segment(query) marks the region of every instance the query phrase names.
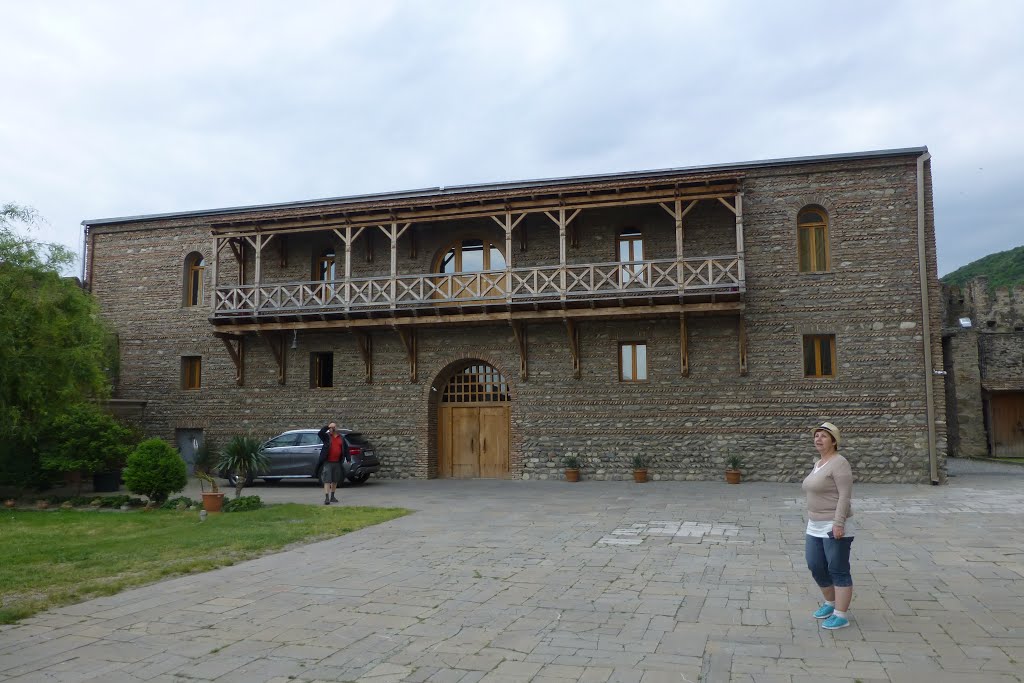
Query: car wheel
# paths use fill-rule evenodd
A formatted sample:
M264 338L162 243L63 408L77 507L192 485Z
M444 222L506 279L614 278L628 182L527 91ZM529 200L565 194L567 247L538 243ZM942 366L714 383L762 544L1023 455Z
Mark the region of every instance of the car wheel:
M237 488L240 477L238 477L236 473L233 472L228 474L226 478L230 485ZM244 486L251 486L253 482L253 477L248 477L245 481Z
M370 475L369 473L364 473L362 474L354 475L349 477L349 481L353 484L357 485L361 485L365 483L368 479Z

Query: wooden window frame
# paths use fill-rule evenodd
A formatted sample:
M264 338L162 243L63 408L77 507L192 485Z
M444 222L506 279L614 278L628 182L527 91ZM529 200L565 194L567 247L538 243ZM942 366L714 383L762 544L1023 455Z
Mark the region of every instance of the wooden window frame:
M452 275L464 273L471 273L501 270L507 268L508 257L504 252L503 245L492 239L470 236L461 238L447 245L441 249L432 266L432 273L440 275ZM483 245L482 253L483 261L483 266L482 270L464 271L462 263L462 250L464 241L480 240ZM455 270L449 273L441 270L446 256L454 250L455 252ZM493 268L491 262L491 249L497 250L506 263L499 268Z
M186 258L184 272L184 287L183 306L188 307L200 307L204 305L205 292L204 279L206 266L204 256L199 253L192 253Z
M618 357L618 379L620 383L648 383L650 378L648 358L648 343L644 340L637 340L633 341L625 341L619 342L617 347ZM631 358L631 368L632 378L628 379L624 377L623 358L623 349L626 347L632 347ZM636 350L638 346L643 346L645 350L643 370L644 377L638 380L638 364L637 360L638 356Z
M310 352L310 388L317 389L329 389L334 387L334 352ZM324 360L329 360L329 368L324 367ZM320 381L326 378L327 383Z
M831 268L830 237L830 220L828 212L822 207L817 205L810 205L802 208L797 214L797 250L798 272L803 273L821 273L830 272ZM803 222L801 217L812 212L818 214L822 217L822 221ZM806 243L807 247L808 261L806 269L801 257L803 253L802 246ZM820 234L820 239L823 243L822 263L818 262L819 230Z
M181 388L190 391L202 389L202 356L181 356Z
M810 379L832 379L836 377L836 334L806 334L802 336L801 357L802 368L804 377ZM824 374L822 360L824 356L822 348L822 343L828 343L828 348L831 374ZM812 344L813 348L815 368L812 374L808 372L807 356L808 352L808 344Z
M614 260L618 263L630 263L634 265L620 267L620 285L625 285L638 281L645 285L647 281L646 268L642 265L635 265L636 261L645 261L646 246L643 233L639 228L629 227L620 230L615 243L615 256ZM628 244L629 259L622 259L622 247L624 243ZM635 251L635 247L638 243L640 254L638 259Z
M313 280L323 282L334 282L337 278L337 249L333 247L329 246L321 249L315 252L314 256L312 272ZM329 272L330 278L325 277Z

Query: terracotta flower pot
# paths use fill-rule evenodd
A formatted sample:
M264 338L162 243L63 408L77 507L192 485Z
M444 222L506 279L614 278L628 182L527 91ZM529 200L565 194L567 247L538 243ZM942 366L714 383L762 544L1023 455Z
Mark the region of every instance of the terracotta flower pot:
M641 469L635 469L633 472L634 481L637 483L644 483L648 481L648 470L645 468Z
M224 492L202 492L203 509L209 513L220 513L222 510L224 496Z
M580 471L577 469L565 469L565 478L567 482L578 482L579 480Z
M728 484L739 484L741 480L741 474L740 470L727 469L725 472L725 478Z
M4 506L7 508L12 508L16 507L16 500L12 498L4 500Z
M49 502L45 500L36 500L36 508L40 510L45 510L49 508Z

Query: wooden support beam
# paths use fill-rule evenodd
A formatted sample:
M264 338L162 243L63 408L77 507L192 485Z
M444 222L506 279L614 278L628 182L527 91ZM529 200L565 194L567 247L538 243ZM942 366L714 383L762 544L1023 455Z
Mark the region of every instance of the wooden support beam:
M744 243L743 212L743 193L741 192L736 195L735 200L737 259L737 272L740 285L741 291L745 291L745 266Z
M238 275L237 280L239 285L244 285L245 276L244 265L244 242L239 238L231 238L228 242L236 261L238 267L237 270Z
M413 383L418 383L417 357L417 334L415 328L410 329L397 327L395 329L406 349L410 367L410 381Z
M354 335L358 351L363 360L365 368L365 383L372 383L373 379L372 374L372 337L368 332L356 331Z
M741 312L739 316L738 329L739 357L739 371L740 376L745 376L748 374L747 361L747 338L745 324L745 315Z
M727 208L735 215L738 215L739 210L737 206L731 203L726 199L722 197L718 197L718 201Z
M534 322L553 322L566 318L608 320L643 319L663 317L674 317L683 312L700 315L733 314L744 309L743 302L705 302L680 304L656 304L652 306L630 306L618 308L591 308L569 309L503 311L488 313L443 314L436 309L433 315L411 316L399 319L391 318L354 318L330 320L314 320L283 322L264 322L231 324L222 326L233 333L254 332L265 330L289 330L390 328L396 325L438 327L467 324L507 324L511 321Z
M234 365L236 370L235 382L237 386L244 386L244 374L245 366L244 362L245 358L244 353L244 336L236 335L217 334L225 346Z
M215 236L213 238L213 255L211 261L211 282L212 286L211 290L212 294L211 299L211 315L216 312L217 300L218 276L218 271L219 255L222 247L225 241Z
M396 308L397 304L397 246L399 238L410 228L411 223L407 223L399 230L397 222L393 222L389 225L380 225L376 226L390 239L390 272L391 308Z
M688 332L685 313L681 313L679 317L680 360L680 373L682 377L689 377L688 347Z
M268 331L260 332L260 336L265 340L278 367L278 375L277 380L280 385L286 384L286 372L287 344L286 342L287 336L285 332L272 333Z
M581 379L580 351L580 343L579 332L574 321L566 318L565 323L567 332L570 354L572 359L574 379Z
M524 322L514 321L510 323L519 352L520 358L520 377L521 381L528 381L528 357L527 334L527 327Z

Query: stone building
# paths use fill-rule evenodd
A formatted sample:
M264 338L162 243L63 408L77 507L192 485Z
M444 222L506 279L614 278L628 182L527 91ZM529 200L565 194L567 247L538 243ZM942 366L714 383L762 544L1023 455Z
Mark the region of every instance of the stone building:
M186 457L203 438L249 431L264 436L333 419L368 434L382 457L385 477L562 477L562 459L571 453L583 459L583 477L625 479L634 455L647 456L653 479L720 480L726 457L739 453L747 480L799 481L814 456L809 429L825 419L841 425L846 453L861 481L940 482L945 472L945 412L929 154L926 147L689 168L421 190L288 203L86 221L86 280L118 335L122 361L116 398L142 406L147 430L178 443Z
M978 278L961 287L943 287L943 348L944 362L948 375L946 384L949 454L956 456L1024 457L1024 286L991 290L985 278Z

